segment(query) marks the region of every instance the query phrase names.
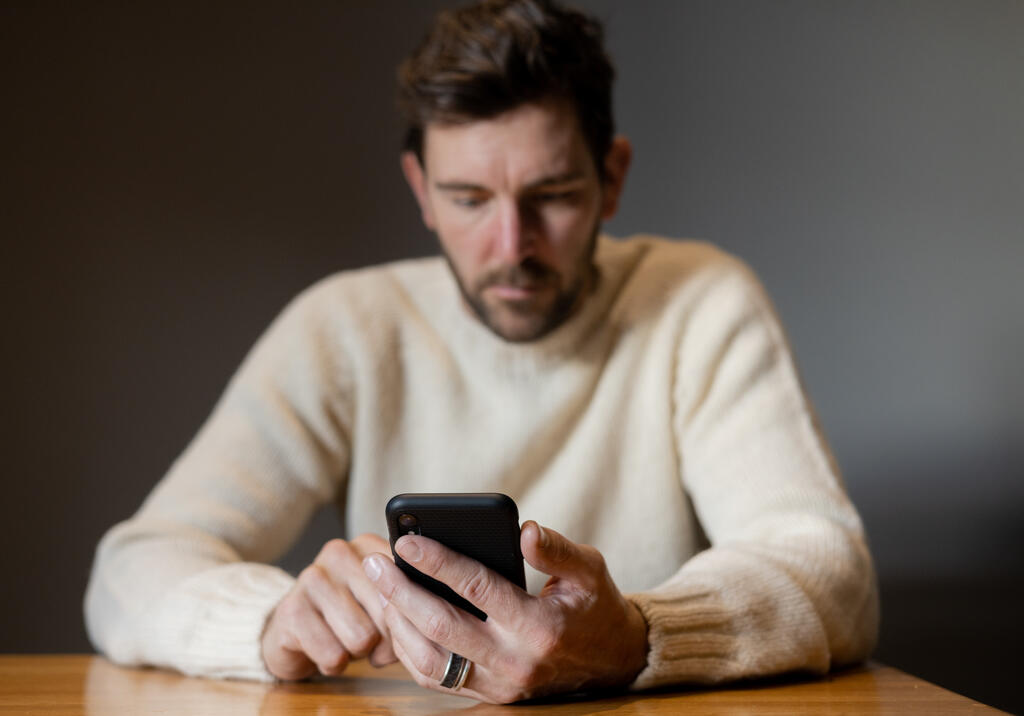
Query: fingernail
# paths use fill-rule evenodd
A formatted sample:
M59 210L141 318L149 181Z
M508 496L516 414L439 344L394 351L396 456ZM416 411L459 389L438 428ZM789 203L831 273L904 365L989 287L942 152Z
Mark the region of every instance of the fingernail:
M544 528L537 524L538 536L538 543L541 548L545 548L549 542L549 538Z
M373 581L377 581L381 575L381 568L375 557L369 555L363 562L364 570L367 576Z
M403 539L397 546L397 550L402 557L408 562L414 563L420 561L422 554L420 547L413 541L409 539Z
M378 595L380 602L382 608L384 608L388 605L389 601L388 600L382 593L378 593Z

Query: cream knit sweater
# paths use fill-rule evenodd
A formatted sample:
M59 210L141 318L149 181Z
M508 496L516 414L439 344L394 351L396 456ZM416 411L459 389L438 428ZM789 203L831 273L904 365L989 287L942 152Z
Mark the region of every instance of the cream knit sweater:
M876 638L878 610L874 573L862 526L805 396L782 327L756 276L741 261L706 243L640 237L621 242L601 237L595 257L601 275L594 292L571 320L538 342L504 343L468 313L444 261L435 257L338 274L313 285L290 304L253 348L200 432L132 518L111 528L99 545L84 605L88 630L94 645L119 664L168 666L193 675L270 679L260 656L260 632L271 610L293 583L292 577L270 564L294 542L318 506L333 501L343 512L348 534L385 533L385 501L399 492L499 491L515 497L522 519L532 519L600 549L618 586L638 605L649 625L649 664L633 684L635 688L682 682L710 683L793 670L819 671L868 656ZM545 577L527 569L530 590L538 591Z

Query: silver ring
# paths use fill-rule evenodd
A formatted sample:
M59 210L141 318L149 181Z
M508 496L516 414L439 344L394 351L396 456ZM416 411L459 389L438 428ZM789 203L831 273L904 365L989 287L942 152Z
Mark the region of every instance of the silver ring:
M451 651L443 676L439 682L440 687L448 688L457 691L462 687L467 678L471 661L460 655Z

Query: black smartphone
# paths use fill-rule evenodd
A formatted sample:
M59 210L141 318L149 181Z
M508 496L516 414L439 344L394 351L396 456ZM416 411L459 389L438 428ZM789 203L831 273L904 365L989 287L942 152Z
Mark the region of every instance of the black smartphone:
M406 493L397 495L388 502L385 510L390 542L396 565L414 582L482 620L486 620L487 615L442 583L422 573L404 561L395 551L395 543L402 535L415 534L431 538L464 555L480 562L521 588L526 589L523 561L520 545L520 529L517 506L511 497L498 493Z

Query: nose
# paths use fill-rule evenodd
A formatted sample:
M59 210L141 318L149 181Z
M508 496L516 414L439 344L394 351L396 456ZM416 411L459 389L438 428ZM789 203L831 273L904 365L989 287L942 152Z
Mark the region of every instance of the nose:
M502 202L499 210L498 223L497 248L502 260L508 263L517 263L534 252L535 246L535 228L526 207L522 206L519 202L510 199Z

